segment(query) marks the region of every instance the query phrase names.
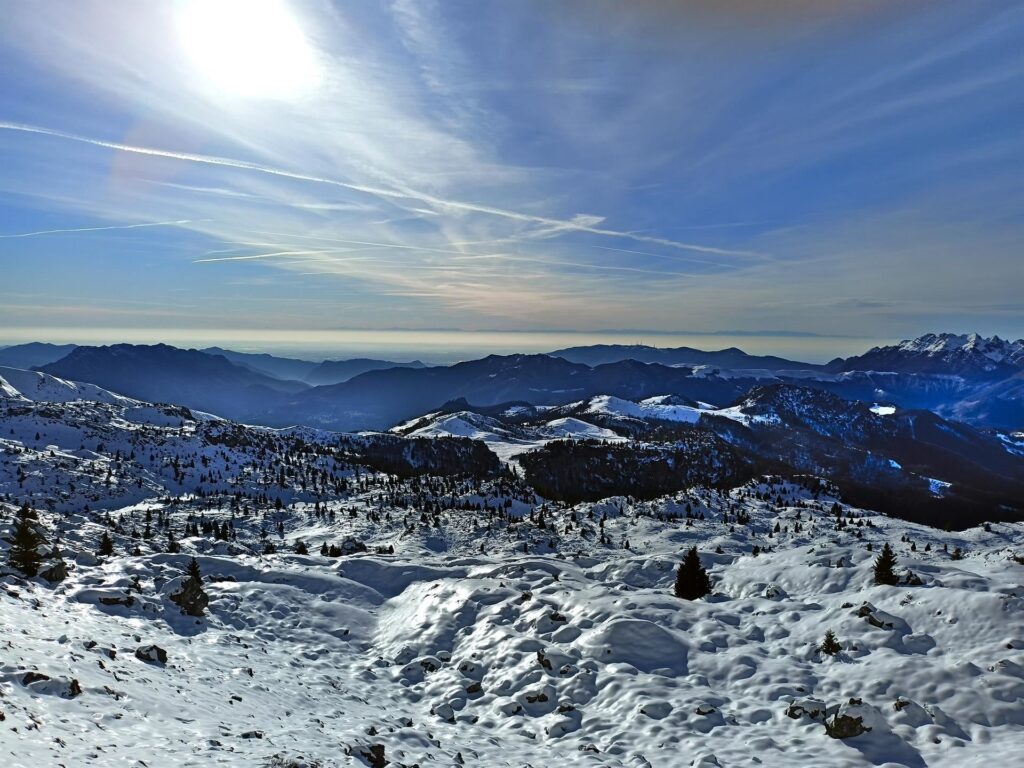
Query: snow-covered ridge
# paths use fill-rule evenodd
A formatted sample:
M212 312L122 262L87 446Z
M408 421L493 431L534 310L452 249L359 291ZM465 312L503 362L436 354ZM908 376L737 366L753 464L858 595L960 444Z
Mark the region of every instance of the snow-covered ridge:
M911 356L920 356L939 359L952 364L958 361L978 361L982 359L994 364L1024 365L1024 339L1013 341L1001 339L998 335L986 338L976 333L967 334L929 333L915 339L902 340L898 345L874 347L864 357L881 354L890 355L896 354Z
M59 403L79 400L126 405L139 404L137 400L114 393L92 384L68 381L45 373L4 367L0 367L0 394L6 397L14 397L19 394L26 399L37 402L52 402Z
M778 417L769 415L752 415L745 410L752 404L748 402L727 408L715 408L706 404L688 405L670 403L672 396L658 396L646 399L639 403L612 396L600 396L589 400L587 408L588 412L605 416L624 417L639 419L696 424L704 417L722 417L747 425L754 423L779 423Z

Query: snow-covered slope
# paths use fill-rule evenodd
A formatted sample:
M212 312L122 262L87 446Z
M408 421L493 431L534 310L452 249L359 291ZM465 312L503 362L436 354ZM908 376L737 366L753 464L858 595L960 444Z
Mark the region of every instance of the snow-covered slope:
M542 446L553 440L568 439L594 439L620 441L626 439L612 430L600 427L577 418L560 417L549 420L542 419L530 426L519 426L506 424L498 419L470 411L458 411L451 413L433 413L395 427L392 432L410 437L463 437L483 442L506 463L515 465L517 456Z
M1 376L0 377L0 398L15 400L27 400L17 389Z
M431 414L388 434L344 435L306 428L281 430L244 426L177 407L130 402L35 402L16 395L0 401L0 564L7 564L13 516L24 499L37 508L49 575L63 562L67 577L52 583L0 567L0 749L3 766L439 766L630 766L785 766L1012 766L1024 740L1024 524L992 523L952 534L849 506L830 482L796 474L682 489L646 500L618 496L573 505L542 498L517 471L513 452L584 446L595 455L666 448L694 463L727 455L700 425L707 414L730 434L783 431L790 422L811 434L842 441L902 424L906 414L877 415L870 406L775 386L756 391L728 413L667 398L603 403L606 411L586 413L594 401L546 409L503 408L494 417L470 411ZM713 582L713 593L692 603L673 596L674 569L690 546L696 546ZM196 555L210 600L205 617L184 616L173 600L191 556ZM897 586L874 585L871 565L885 542L899 558ZM837 740L825 730L838 714L861 718L864 733ZM835 657L816 650L830 628L842 649ZM608 425L650 419L645 437ZM998 450L1014 458L1019 435L1003 435ZM696 409L699 424L645 414L685 414ZM914 429L953 430L918 415ZM114 554L97 559L102 534L109 535ZM690 466L678 461L666 469L675 479ZM678 450L690 434L695 453ZM486 448L505 453L505 469Z
M587 406L587 412L613 417L623 417L647 421L658 421L696 424L704 417L722 417L745 424L755 423L761 421L772 421L771 417L746 413L743 404L726 408L716 408L705 405L691 405L675 403L673 396L657 396L636 402L609 396L600 396L590 400Z
M77 400L84 400L112 404L131 405L139 401L112 392L92 384L68 381L45 373L4 367L0 367L0 380L4 381L17 393L30 400L38 402L69 402Z
M231 554L259 541L256 527L239 518L238 543L186 537L182 554L122 554L133 540L115 532L116 554L99 565L92 557L103 519L43 514L44 529L60 532L71 575L57 587L5 577L0 588L0 622L8 629L0 662L0 743L7 765L229 765L616 766L752 765L777 766L977 766L1013 763L1024 746L1024 606L1021 566L1009 558L1024 546L1022 528L1002 525L951 535L842 507L838 530L830 497L795 485L750 485L726 495L702 491L629 507L622 499L571 508L547 506L545 530L525 519L515 527L480 512L445 509L439 527L371 520L375 491L329 504L341 514L331 523L304 508L284 512L283 547L302 537L311 547L349 535L396 552L340 557ZM712 597L689 603L671 596L673 574L681 549L696 544L715 584ZM186 618L170 600L192 552L197 552L211 600L206 618ZM922 583L873 586L870 563L884 541ZM829 738L823 721L841 710L861 717L870 731L848 739ZM815 650L829 628L843 648L834 658ZM154 644L167 652L166 664L142 659L136 652ZM176 528L201 505L166 508ZM117 513L123 520L165 507L151 503ZM230 510L206 507L206 520L232 520ZM600 523L605 545L583 534ZM749 522L722 522L742 510Z

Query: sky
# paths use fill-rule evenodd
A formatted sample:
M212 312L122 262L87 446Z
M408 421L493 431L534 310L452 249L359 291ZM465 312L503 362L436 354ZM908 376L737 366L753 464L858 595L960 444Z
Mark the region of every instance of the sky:
M458 348L460 344L554 347L595 339L664 344L682 339L820 359L933 330L1024 337L1024 2L959 1L687 0L521 0L352 0L0 0L0 341L232 343L247 348Z

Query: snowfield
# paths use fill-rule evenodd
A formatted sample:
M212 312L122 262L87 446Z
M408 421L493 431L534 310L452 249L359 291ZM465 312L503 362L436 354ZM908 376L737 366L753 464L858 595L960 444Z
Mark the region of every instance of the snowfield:
M849 507L819 478L766 476L731 489L694 487L647 501L621 497L570 505L541 498L515 472L514 456L558 438L626 439L574 415L545 420L528 441L480 413L433 414L399 428L431 446L464 446L452 434L486 443L507 461L487 476L394 474L354 463L360 445L392 446L414 466L423 458L396 434L344 436L306 428L280 430L246 427L185 409L130 401L27 398L9 383L0 400L0 765L12 768L51 766L352 766L615 767L736 766L1014 766L1024 748L1024 524L996 523L951 533ZM45 577L26 578L7 565L16 512L25 498L38 509ZM590 403L615 416L685 421L710 411L654 398L638 403L605 398ZM691 602L673 596L676 567L692 545L711 575L712 594ZM204 617L185 616L174 601L195 555L209 600ZM871 565L885 542L896 550L899 585L874 585ZM859 733L832 738L837 715L860 719ZM842 647L834 657L818 650L829 629ZM103 533L113 542L113 555L97 557ZM738 406L713 415L752 419Z
M602 518L613 546L584 550L580 539L549 555L516 554L529 533L490 535L467 524L444 526L442 552L428 529L409 535L346 517L332 527L292 517L286 539L333 540L346 533L395 548L395 555L249 555L242 546L185 539L185 550L197 550L211 600L207 618L188 618L169 599L186 566L187 554L91 557L101 525L75 516L46 519L58 531L72 573L57 587L7 576L0 591L0 620L6 629L0 658L0 749L5 765L373 765L376 745L390 765L578 766L789 765L981 765L998 760L1010 765L1024 747L1024 567L1009 558L1024 542L1020 526L999 525L952 535L872 515L861 539L830 526L830 514L759 501L740 490L727 499L700 493L619 509L623 500L549 511L547 519ZM714 595L693 603L674 598L670 589L681 549L697 543L714 581ZM868 543L894 542L900 561L924 581L920 586L873 586ZM855 698L872 731L845 741L826 736L823 720ZM752 522L732 531L710 517L717 508L748 510ZM815 650L828 628L837 633L844 651L832 658ZM154 644L167 651L167 664L137 659L136 650ZM798 488L772 487L792 505L809 498ZM707 519L658 519L681 512L685 502ZM799 513L805 530L766 537L778 522L790 532ZM943 545L968 552L961 561L942 551ZM751 556L752 541L776 550ZM367 498L346 504L370 508Z

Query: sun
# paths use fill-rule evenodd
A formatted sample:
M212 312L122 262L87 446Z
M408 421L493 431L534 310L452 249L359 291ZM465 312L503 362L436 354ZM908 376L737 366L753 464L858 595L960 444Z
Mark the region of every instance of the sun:
M297 99L307 95L319 85L321 74L316 52L284 0L186 0L178 11L178 30L182 46L201 84L223 95L245 98Z

